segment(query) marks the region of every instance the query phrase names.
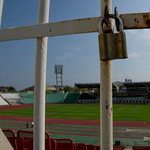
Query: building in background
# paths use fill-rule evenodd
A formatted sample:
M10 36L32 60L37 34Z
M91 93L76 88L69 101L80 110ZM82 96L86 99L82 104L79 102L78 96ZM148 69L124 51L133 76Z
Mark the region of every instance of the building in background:
M113 99L113 103L120 104L118 103L125 104L145 104L150 103L150 82L132 82L132 80L130 79L125 79L125 82L116 82L112 83ZM93 103L93 101L98 102L98 99L100 99L100 83L85 83L87 84L81 83L75 83L75 86L79 88L81 92L82 87L88 89L88 95L87 95L87 93L85 98L82 96L79 97L77 101L77 102L82 103ZM95 99L91 100L90 96L89 97L89 99L87 96L92 95L96 97ZM93 90L97 92L91 92L91 89L96 89L98 90ZM80 92L80 95L82 95L84 94ZM82 97L82 99L79 98Z

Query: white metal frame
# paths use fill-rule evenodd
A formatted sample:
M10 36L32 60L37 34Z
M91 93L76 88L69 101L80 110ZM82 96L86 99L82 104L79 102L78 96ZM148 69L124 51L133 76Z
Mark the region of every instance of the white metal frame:
M101 149L104 150L113 150L113 119L112 102L112 60L108 61L101 61L100 64L100 84L101 82L100 89L100 126L100 134L101 138L100 142L101 144ZM112 11L112 0L104 1L106 0L101 0L101 16L104 16L105 9L104 11L106 5L108 5L109 9L109 12L111 15ZM112 22L111 25L112 31L114 26ZM102 30L99 30L99 34L100 32Z
M44 150L45 148L45 96L46 78L46 73L47 55L47 44L48 38L46 37L38 37L36 41L36 50L35 69L35 78L34 85L35 83L34 90L34 131L34 150ZM39 5L38 24L41 24L49 22L49 16L50 0L40 0Z
M50 0L40 0L39 5L39 9L38 24L36 25L26 26L11 28L0 30L0 42L5 41L25 39L33 38L37 38L36 54L35 75L35 80L34 103L34 123L35 121L34 130L34 150L45 150L45 96L46 74L46 70L47 48L47 37L63 35L84 33L99 32L99 23L100 17L88 18L72 20L57 22L48 23L49 14L49 10ZM101 61L101 91L101 133L101 150L113 150L113 128L112 121L113 123L112 99L112 61ZM150 13L136 13L132 14L121 14L120 16L123 22L124 29L139 29L150 28ZM105 6L108 5L110 14L112 10L112 0L101 0L101 16L103 16ZM1 24L1 20L3 5L4 0L0 0L0 26ZM111 27L113 28L113 24Z
M34 25L17 27L5 29L0 30L0 42L5 41L17 40L22 39L26 39L44 37L48 37L64 35L77 34L86 33L99 32L99 22L101 17L94 17L90 18L86 18L71 20L57 22L38 24ZM119 15L123 22L123 24L124 30L129 29L142 29L149 28L150 26L149 21L150 23L150 12L146 13L141 13L125 14L121 14ZM146 16L145 18L143 17ZM138 24L137 22L138 20Z

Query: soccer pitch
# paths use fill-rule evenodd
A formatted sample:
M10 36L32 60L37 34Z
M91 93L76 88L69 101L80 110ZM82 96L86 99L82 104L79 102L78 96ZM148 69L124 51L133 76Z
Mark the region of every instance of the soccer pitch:
M46 118L51 118L70 119L78 119L95 120L99 120L100 118L100 105L98 104L54 104L52 105L46 105ZM150 121L150 105L113 105L113 120L118 121ZM18 116L27 117L33 117L33 109L31 106L31 108L13 109L15 110L0 111L0 115Z

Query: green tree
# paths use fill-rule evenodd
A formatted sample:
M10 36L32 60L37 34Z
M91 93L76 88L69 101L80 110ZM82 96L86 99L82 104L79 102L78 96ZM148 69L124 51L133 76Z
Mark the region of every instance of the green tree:
M75 88L74 91L75 93L79 93L80 91L80 89L79 88Z
M7 86L6 87L6 88L9 92L9 87Z
M9 88L8 92L16 92L16 90L13 86L9 86L11 87L7 87Z
M81 89L82 93L84 93L88 90L84 88L83 88Z
M67 92L74 92L74 88L71 88L73 87L66 85L68 86L65 86L63 90L64 90L65 94Z
M46 90L46 93L53 93L53 91L51 90Z

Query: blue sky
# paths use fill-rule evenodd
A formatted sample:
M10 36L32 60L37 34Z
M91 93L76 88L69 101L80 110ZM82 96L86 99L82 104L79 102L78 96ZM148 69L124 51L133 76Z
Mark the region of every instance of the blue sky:
M65 36L49 37L48 40L47 67L47 85L52 85L56 84L56 80L54 72L54 65L59 64L63 65L63 81L64 85L74 86L74 83L96 83L100 82L100 67L98 43L98 33L89 33L87 34L69 35ZM18 90L34 85L35 54L36 48L36 39L29 39L27 40L23 40L4 42L0 42L0 86L14 86ZM130 30L126 31L128 54L128 59L122 60L113 60L113 81L123 81L127 78L131 79L135 82L140 81L150 81L150 30ZM67 20L100 16L100 0L51 0L50 9L50 22L62 21ZM27 1L20 0L10 1L4 0L4 3L1 29L13 27L36 24L38 19L38 10L39 0L25 0ZM112 4L113 4L112 8L117 7L119 14L130 13L146 12L150 12L150 0L113 0Z

